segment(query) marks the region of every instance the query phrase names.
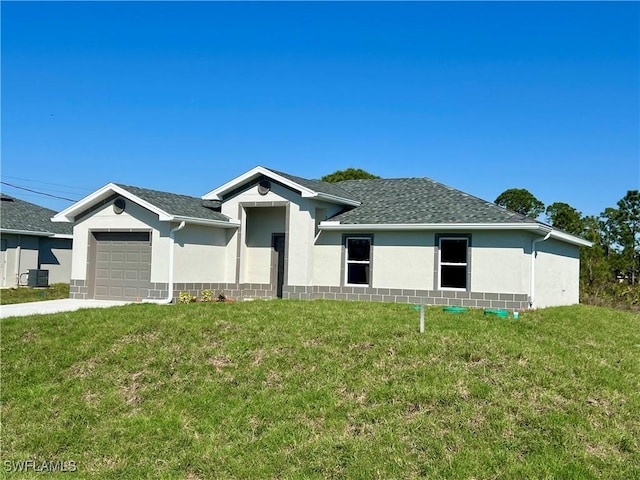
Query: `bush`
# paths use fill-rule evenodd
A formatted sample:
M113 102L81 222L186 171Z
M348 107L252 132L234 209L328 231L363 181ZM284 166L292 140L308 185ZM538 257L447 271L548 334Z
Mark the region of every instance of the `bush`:
M192 297L190 293L188 292L180 292L179 297L179 303L181 303L185 304L194 302L196 297Z
M203 302L212 302L213 300L213 292L210 290L203 290L201 293Z

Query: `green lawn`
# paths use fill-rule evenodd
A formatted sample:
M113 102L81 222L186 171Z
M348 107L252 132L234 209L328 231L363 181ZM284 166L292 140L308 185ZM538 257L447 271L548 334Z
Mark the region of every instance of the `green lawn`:
M51 300L69 298L69 284L61 283L54 284L47 288L36 288L24 287L0 289L0 305L23 303L47 300Z
M480 310L454 315L435 308L427 311L426 333L418 334L419 313L406 305L327 301L256 301L233 303L204 303L172 306L140 305L1 320L2 475L12 478L33 478L33 474L6 473L18 461L74 462L76 473L49 474L46 478L186 478L308 478L551 479L640 478L640 314L585 306L539 310L515 320L484 316Z

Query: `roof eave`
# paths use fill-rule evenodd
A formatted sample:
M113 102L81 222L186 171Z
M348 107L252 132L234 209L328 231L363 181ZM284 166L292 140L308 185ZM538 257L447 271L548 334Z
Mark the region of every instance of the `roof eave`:
M590 241L584 239L558 230L551 230L551 238L555 238L555 239L567 242L578 246L591 247L595 244Z
M19 229L14 229L0 228L0 233L5 234L26 235L44 237L53 237L57 235L53 232L43 231L34 231Z
M323 200L327 202L356 207L361 205L361 202L354 200L336 196L324 193L317 193L314 197L318 199Z
M227 221L221 220L205 219L193 217L181 216L173 216L167 221L177 222L181 222L183 221L188 224L210 226L224 228L240 228L240 222L235 220L231 220Z
M548 233L551 229L543 225L535 223L415 223L393 224L345 224L330 221L326 222L321 222L318 227L320 230L362 231L396 231L445 230L449 231L478 230L519 230L538 231Z

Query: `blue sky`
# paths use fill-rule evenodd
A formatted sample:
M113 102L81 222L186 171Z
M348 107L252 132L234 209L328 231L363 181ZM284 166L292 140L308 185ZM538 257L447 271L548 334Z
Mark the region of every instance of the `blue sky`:
M623 197L627 190L640 188L640 2L470 2L347 3L143 2L6 2L2 2L2 182L77 200L110 181L199 196L259 164L311 179L348 167L363 168L382 177L428 177L490 201L509 188L526 188L546 204L565 201L587 215L597 214ZM3 192L60 211L71 204L2 185Z

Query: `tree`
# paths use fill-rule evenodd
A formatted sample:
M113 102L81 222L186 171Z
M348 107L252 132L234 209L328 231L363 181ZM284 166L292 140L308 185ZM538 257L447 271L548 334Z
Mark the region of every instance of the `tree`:
M640 191L636 190L629 190L626 194L618 203L617 216L618 226L617 230L618 235L617 242L621 248L621 253L630 278L631 284L636 284L640 276Z
M586 297L591 297L591 299L602 297L612 285L615 278L613 270L604 247L602 226L604 224L598 216L588 216L583 219L584 227L584 234L585 238L593 243L593 247L581 247L580 252L580 264L581 296Z
M498 205L514 211L523 215L533 218L537 217L544 212L545 205L526 189L520 189L515 188L506 190L497 197L494 203Z
M566 203L562 202L554 202L546 208L546 213L548 221L553 227L566 231L568 233L579 236L584 234L585 223L580 212Z
M608 207L597 217L588 217L587 222L587 238L595 243L592 251L600 250L602 254L601 261L607 265L609 271L612 276L633 285L640 283L640 191L631 189L617 204L618 208Z
M352 168L351 167L344 170L339 170L327 175L323 176L320 180L327 182L334 183L347 180L368 179L377 179L381 177L372 174L364 170Z

